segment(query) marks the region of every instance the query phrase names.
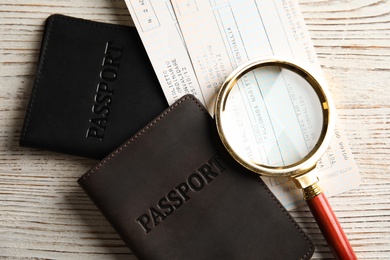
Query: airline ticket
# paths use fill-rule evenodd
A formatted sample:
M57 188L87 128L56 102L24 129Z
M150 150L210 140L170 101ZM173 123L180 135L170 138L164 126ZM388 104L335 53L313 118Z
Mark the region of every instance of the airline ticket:
M307 65L313 70L326 88L326 84L306 26L296 0L266 1L260 0L125 0L131 15L147 51L167 100L171 104L185 94L193 94L205 105L212 116L215 97L219 88L225 79L237 66L251 59L259 57L276 56L285 57ZM347 141L341 127L337 126L332 142L326 153L321 159L317 166L321 186L329 197L357 187L360 183L360 176ZM302 194L289 179L262 177L264 181L288 210L303 204Z

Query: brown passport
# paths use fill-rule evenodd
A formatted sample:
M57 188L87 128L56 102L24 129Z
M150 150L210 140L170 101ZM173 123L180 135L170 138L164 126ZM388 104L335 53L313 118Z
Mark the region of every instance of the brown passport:
M256 174L250 172L238 164L226 153L218 137L214 122L205 109L194 96L187 95L176 102L116 150L109 155L78 180L78 182L137 257L141 259L309 259L313 253L314 247L310 240Z

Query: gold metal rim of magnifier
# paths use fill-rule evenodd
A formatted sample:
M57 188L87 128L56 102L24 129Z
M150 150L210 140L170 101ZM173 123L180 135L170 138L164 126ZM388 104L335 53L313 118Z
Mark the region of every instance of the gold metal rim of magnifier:
M310 171L315 168L318 161L326 151L329 145L333 135L335 126L335 118L334 105L326 88L325 90L309 70L295 62L284 59L274 58L260 59L251 60L241 65L230 74L221 87L217 95L215 106L215 119L218 133L225 147L234 159L248 169L261 175L275 177L294 177L302 175ZM240 78L249 71L264 66L276 66L288 69L298 74L306 80L312 87L315 91L322 105L323 121L323 125L320 136L315 146L311 152L299 161L293 164L286 166L278 166L276 167L258 164L245 160L238 155L231 146L225 137L223 123L221 119L225 113L225 108L228 96L232 88Z

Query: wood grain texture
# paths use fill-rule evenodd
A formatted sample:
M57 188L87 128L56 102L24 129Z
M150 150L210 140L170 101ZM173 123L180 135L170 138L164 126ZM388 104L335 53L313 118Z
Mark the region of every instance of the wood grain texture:
M133 24L123 0L100 0L22 1L0 0L0 258L19 259L35 258L48 259L136 259L78 185L75 180L95 164L93 160L19 147L18 141L34 77L45 20L50 14L59 13L92 20L129 25ZM301 8L337 107L341 123L344 128L362 176L362 183L359 188L329 199L359 259L390 259L390 85L390 2L377 0L322 1L300 0ZM313 239L317 248L313 259L332 259L330 252L307 207L293 210L292 214Z

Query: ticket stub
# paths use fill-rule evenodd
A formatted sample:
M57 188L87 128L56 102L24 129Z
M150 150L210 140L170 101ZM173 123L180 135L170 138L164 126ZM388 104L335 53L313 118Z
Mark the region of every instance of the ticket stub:
M170 0L163 1L149 0L125 0L127 6L145 47L167 100L169 104L173 103L185 94L193 94L199 99L204 102L199 84L189 56L174 12Z

